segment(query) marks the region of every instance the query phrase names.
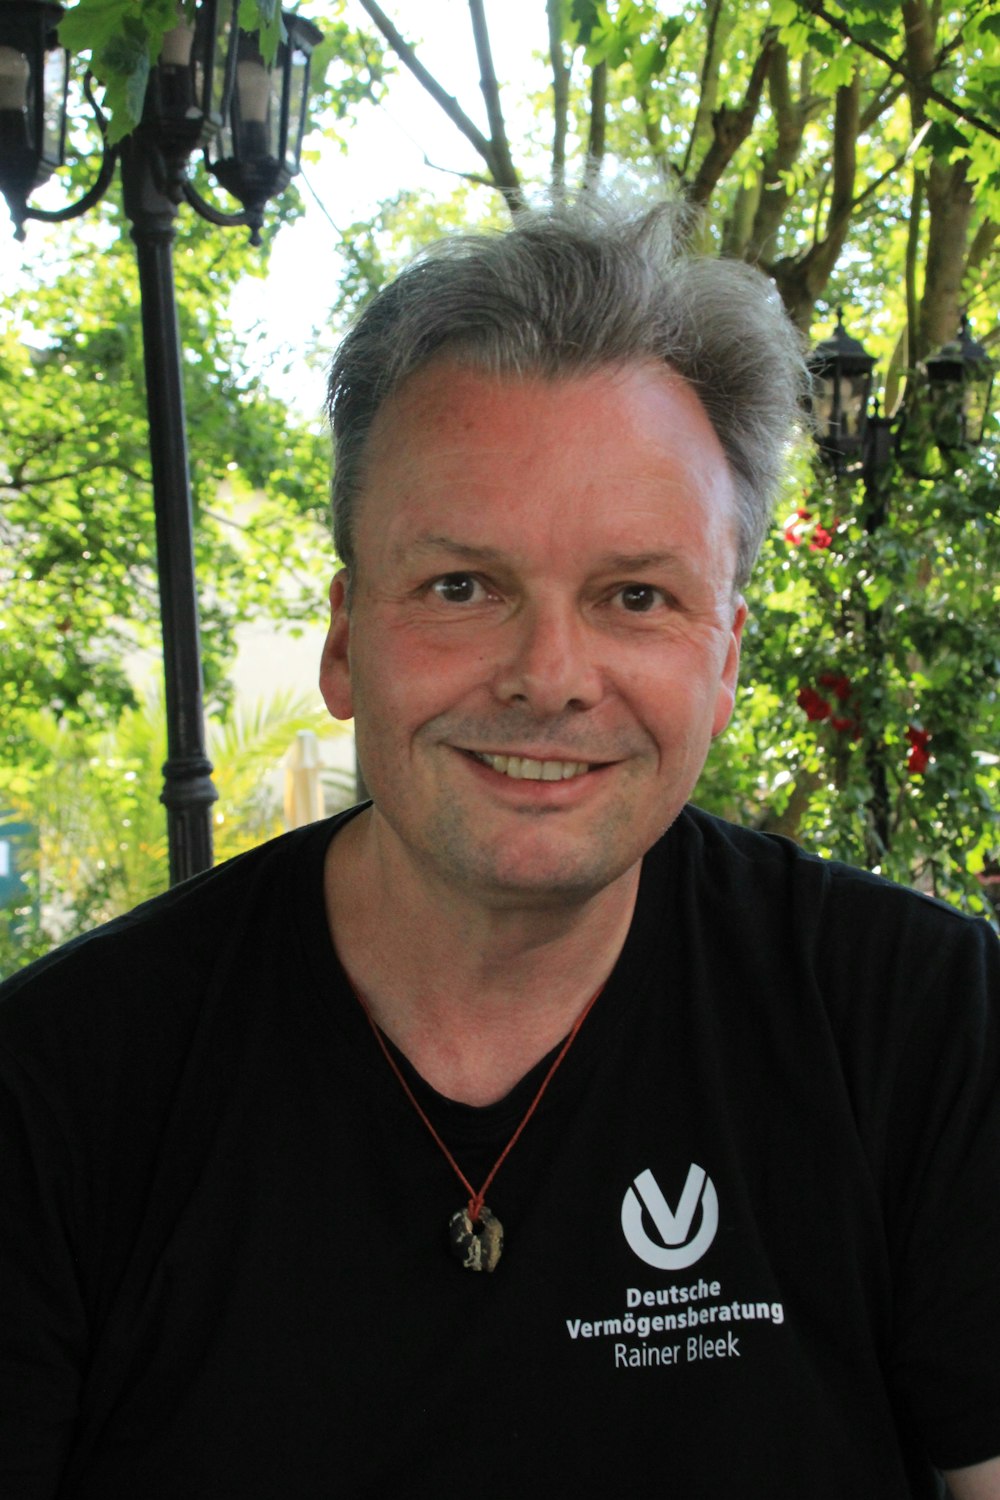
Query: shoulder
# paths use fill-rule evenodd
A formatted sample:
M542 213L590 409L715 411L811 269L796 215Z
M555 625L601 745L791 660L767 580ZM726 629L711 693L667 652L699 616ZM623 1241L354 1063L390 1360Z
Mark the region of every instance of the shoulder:
M860 1034L888 1024L898 1038L930 1010L943 1028L956 1023L960 1014L996 1025L1000 1019L1000 943L987 923L934 899L862 870L815 856L786 839L738 827L689 807L651 854L690 925L743 985L771 990L786 1006L820 1000L836 1033L843 1025Z
M0 1052L8 1057L70 1067L75 1056L96 1060L99 1068L126 1055L130 1046L169 1050L192 1032L205 993L231 960L232 954L267 923L276 921L305 862L321 870L324 851L340 820L332 819L280 837L185 882L115 920L53 951L0 986Z
M972 941L996 945L996 939L986 923L915 889L904 887L863 869L817 856L786 838L739 827L689 805L661 843L662 858L681 861L705 901L738 897L742 906L753 913L753 920L780 923L789 941L798 935L819 940L847 928L855 941L871 933L883 946L897 930L933 935L936 940Z

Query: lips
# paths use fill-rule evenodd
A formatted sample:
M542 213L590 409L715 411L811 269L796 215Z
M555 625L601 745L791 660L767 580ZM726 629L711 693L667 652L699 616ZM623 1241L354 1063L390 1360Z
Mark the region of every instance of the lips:
M552 782L572 779L586 774L591 766L586 762L551 759L542 760L527 757L470 752L474 758L497 772L510 778Z

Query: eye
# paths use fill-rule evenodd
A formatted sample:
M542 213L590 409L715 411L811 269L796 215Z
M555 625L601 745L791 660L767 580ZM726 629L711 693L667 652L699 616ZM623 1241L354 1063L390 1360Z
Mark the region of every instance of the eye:
M634 583L623 586L618 592L617 597L626 611L637 613L647 613L660 606L666 601L662 591L651 585Z
M431 590L439 599L448 604L466 604L482 602L489 595L483 585L475 576L468 573L455 572L444 575L432 582Z

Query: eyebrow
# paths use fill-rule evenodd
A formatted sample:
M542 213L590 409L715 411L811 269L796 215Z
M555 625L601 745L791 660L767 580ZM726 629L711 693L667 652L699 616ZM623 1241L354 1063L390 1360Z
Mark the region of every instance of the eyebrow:
M497 548L463 542L443 534L431 534L417 538L407 546L407 552L446 552L458 559L488 563L509 561L509 554ZM601 569L622 574L638 573L654 567L685 565L683 553L670 549L635 553L610 553L600 559Z
M505 555L500 549L463 542L445 535L433 534L419 537L405 546L408 555L414 552L447 552L460 559L495 563L503 560Z

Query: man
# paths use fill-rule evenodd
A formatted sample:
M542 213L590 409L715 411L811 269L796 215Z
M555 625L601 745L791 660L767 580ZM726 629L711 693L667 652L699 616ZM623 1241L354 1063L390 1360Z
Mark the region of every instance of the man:
M684 259L671 243L672 209L631 224L572 215L527 217L508 235L457 241L422 259L373 302L341 350L331 378L338 555L320 683L332 714L354 719L371 805L291 835L184 886L24 973L1 1004L4 1216L0 1487L11 1500L485 1494L925 1497L945 1470L957 1500L1000 1497L1000 1125L996 942L987 928L923 898L702 815L687 804L711 741L730 718L746 607L740 594L763 531L800 389L799 349L764 279L737 265Z

